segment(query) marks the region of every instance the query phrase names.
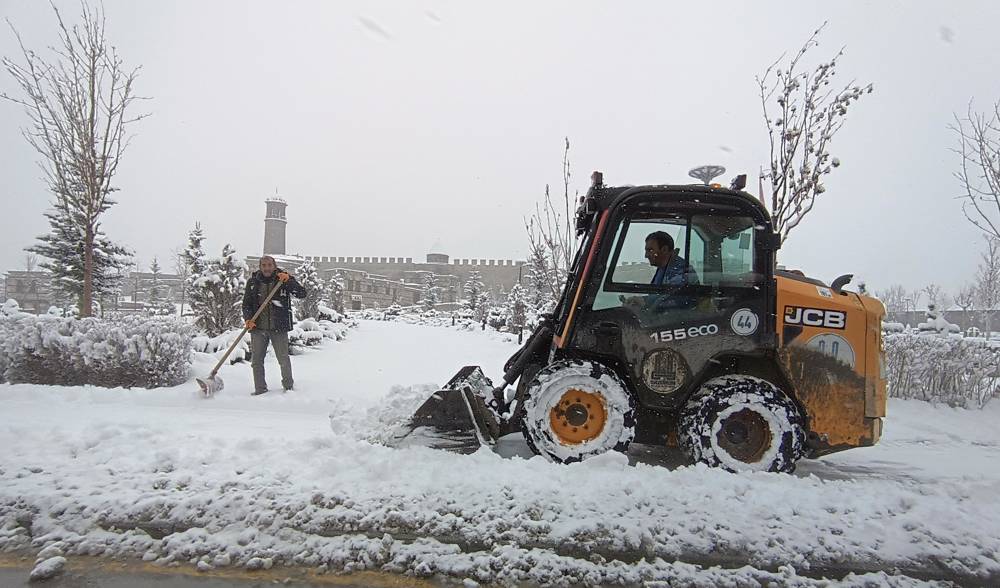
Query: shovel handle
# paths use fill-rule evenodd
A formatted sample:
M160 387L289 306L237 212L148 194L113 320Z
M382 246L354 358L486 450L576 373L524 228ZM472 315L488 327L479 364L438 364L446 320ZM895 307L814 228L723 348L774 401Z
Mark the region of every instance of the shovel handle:
M227 350L223 356L217 363L209 375L209 379L214 378L218 371L236 347L242 340L243 336L248 332L249 327L245 325L240 333ZM254 314L250 320L252 322L256 320L275 295L282 285L280 279L271 290L266 298Z

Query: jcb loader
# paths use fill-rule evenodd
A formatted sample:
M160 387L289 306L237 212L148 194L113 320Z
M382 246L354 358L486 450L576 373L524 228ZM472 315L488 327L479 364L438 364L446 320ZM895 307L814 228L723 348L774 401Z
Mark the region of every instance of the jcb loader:
M542 320L525 344L506 363L502 382L494 386L478 366L465 366L444 388L429 398L397 436L397 444L423 428L428 439L446 438L460 445L463 437L491 446L502 436L519 431L534 452L556 462L576 462L609 451L626 451L630 443L680 445L692 460L732 470L792 471L799 459L877 443L887 409L881 325L885 310L879 300L844 289L852 276L843 276L829 283L776 269L776 252L782 243L762 202L743 191L746 176L739 176L728 190L715 184L604 187L600 172L594 172L592 188L581 198L575 219L579 246L556 309ZM648 249L672 240L673 280L664 280Z

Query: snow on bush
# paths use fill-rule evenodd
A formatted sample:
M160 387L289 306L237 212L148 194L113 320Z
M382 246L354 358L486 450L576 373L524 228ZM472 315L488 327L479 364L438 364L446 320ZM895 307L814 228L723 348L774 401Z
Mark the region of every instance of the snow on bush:
M493 332L512 333L511 339L516 339L517 329L513 329L502 322L492 322L488 320L485 329L482 321L472 318L468 312L463 310L452 312L445 312L433 310L419 312L412 309L403 309L395 305L384 310L368 309L356 312L351 315L366 320L378 320L393 321L417 325L441 327L451 327L465 331L472 331L487 330ZM533 327L526 325L523 331L525 337L529 336Z
M80 319L12 312L6 306L0 320L0 380L12 383L67 385L87 384L104 387L136 387L151 388L177 385L187 380L192 348L192 330L190 326L172 318L140 316L129 316L113 319L84 318Z
M886 373L890 396L945 403L951 406L981 408L997 394L1000 363L1000 356L981 339L907 334L890 334L885 337L886 359Z
M291 353L296 354L301 353L303 348L308 347L318 346L326 339L341 341L347 336L347 330L357 325L353 320L349 320L334 311L332 315L323 313L325 317L330 315L333 320L324 319L320 320L308 318L297 322L294 327L289 333L289 341Z

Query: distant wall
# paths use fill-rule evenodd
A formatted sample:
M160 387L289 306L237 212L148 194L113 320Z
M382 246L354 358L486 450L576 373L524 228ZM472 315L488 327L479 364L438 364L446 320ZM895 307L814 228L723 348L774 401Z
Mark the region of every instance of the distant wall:
M508 290L520 279L525 279L525 262L508 259L454 259L449 263L414 262L412 258L404 257L346 257L306 256L318 269L325 270L340 268L355 269L397 280L404 280L413 275L409 272L429 272L439 275L455 275L463 284L473 271L479 271L486 286L501 286Z

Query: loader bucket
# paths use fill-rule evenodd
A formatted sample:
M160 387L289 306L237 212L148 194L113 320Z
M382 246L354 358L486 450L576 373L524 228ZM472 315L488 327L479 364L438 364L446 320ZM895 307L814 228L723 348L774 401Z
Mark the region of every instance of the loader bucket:
M436 392L418 408L408 422L399 427L388 444L394 447L418 445L464 453L474 452L482 445L492 445L498 436L499 428L496 419L484 401L493 391L492 383L478 366L465 366L440 390Z

